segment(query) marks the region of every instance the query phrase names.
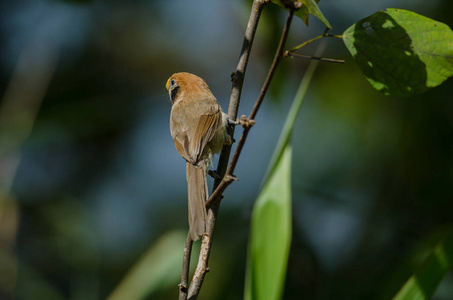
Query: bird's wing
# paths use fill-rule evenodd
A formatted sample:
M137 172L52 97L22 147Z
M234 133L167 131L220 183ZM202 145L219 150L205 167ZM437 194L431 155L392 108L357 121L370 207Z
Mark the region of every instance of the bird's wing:
M190 110L194 112L189 112L189 115L199 115L199 117L193 120L184 132L180 132L174 136L174 142L177 150L184 159L193 165L197 165L202 162L205 148L207 144L214 136L222 121L222 115L220 107L214 97L215 102L211 101L211 105L207 106L205 101L203 105L193 105L195 106L185 108L185 114ZM200 111L201 109L205 111Z
M196 156L197 163L202 157L205 148L207 143L211 141L215 134L221 124L221 114L220 110L218 110L211 114L201 115L199 119L195 130L189 145L189 153Z
M184 135L182 142L179 135L174 138L174 141L176 148L179 153L186 161L190 161L190 160L187 154L188 152L186 151L188 147L188 140L187 135Z

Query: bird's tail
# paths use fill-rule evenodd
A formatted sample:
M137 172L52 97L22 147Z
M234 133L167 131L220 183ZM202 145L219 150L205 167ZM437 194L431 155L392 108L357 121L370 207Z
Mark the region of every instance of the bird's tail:
M205 201L207 200L208 194L206 175L204 168L199 168L187 162L186 173L188 185L188 207L189 233L192 240L195 241L201 237L205 231L206 227L206 214Z

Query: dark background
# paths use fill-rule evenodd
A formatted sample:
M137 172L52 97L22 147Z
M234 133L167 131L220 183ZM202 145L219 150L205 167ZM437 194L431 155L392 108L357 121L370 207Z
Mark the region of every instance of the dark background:
M0 198L0 299L104 299L111 293L139 257L166 233L187 231L185 164L175 149L169 133L169 116L171 105L164 85L173 72L188 71L204 78L226 111L231 88L230 74L235 69L252 1L164 1L144 0L88 1L16 0L0 2ZM424 94L406 99L383 96L373 89L360 72L340 40L330 39L324 56L348 60L344 65L320 63L305 101L294 134L293 189L293 236L284 299L390 299L453 222L453 83L451 79ZM293 96L308 63L301 59L287 59L280 66L241 156L235 175L240 179L227 190L221 209L208 273L200 299L242 299L251 208ZM408 9L453 26L452 1L395 1L322 0L320 6L333 28L332 33L340 34L356 21L386 7ZM266 6L257 34L246 77L239 114L249 114L271 62L285 18L285 12L273 4ZM309 29L298 19L294 19L288 44L290 48L323 32L322 24L311 16ZM174 282L153 291L148 299L176 299L178 280L176 276ZM453 277L450 273L442 283L434 299L453 299ZM313 54L315 47L310 46L302 53ZM184 239L178 247L183 250Z

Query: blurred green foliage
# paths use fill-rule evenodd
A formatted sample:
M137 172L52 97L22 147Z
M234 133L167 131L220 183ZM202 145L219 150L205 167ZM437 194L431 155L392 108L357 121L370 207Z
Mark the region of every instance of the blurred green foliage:
M431 299L439 284L453 267L453 235L451 229L450 229L445 236L433 250L424 262L420 266L415 273L405 284L393 299L397 300L422 299Z
M39 111L28 139L14 153L0 156L0 179L7 173L7 166L19 157L20 161L8 199L17 205L1 206L2 212L11 217L0 226L1 258L12 271L0 276L0 299L106 299L141 256L170 231L187 229L186 187L184 166L171 141L168 126L170 106L164 85L170 74L179 71L189 71L205 78L225 110L230 91L230 75L237 62L250 1L207 2L195 1L188 6L179 1L93 1L80 5L69 1L21 0L2 3L0 22L0 100L2 105L20 56L27 47L33 44L31 58L37 60L49 54L41 45L55 47L56 69L44 91ZM388 299L394 296L439 240L439 232L453 221L453 193L451 186L453 175L453 83L451 79L424 94L405 99L384 96L372 89L352 60L343 65L321 64L309 90L293 135L292 193L293 197L292 240L283 299ZM263 105L235 173L241 180L227 191L220 212L210 263L211 272L207 276L199 299L241 299L244 293L245 262L252 205L285 117L307 62L288 58L277 73L275 91ZM320 1L319 6L337 34L358 20L388 6L405 8L452 26L453 2L446 0L379 3L344 0L333 3ZM275 48L275 27L270 28L263 22L259 28L247 73L239 115L248 113L257 95ZM290 47L323 32L325 26L313 17L308 30L302 21L295 18L289 41ZM432 299L447 300L452 295L453 279L447 276ZM343 44L331 41L324 56L349 59ZM177 281L171 287L156 292L148 299L175 299L177 294ZM275 12L275 26L282 26L284 21L277 6L267 6ZM19 91L30 91L30 82L18 83ZM18 128L6 128L10 133Z
M107 299L113 300L130 299L144 299L149 295L153 295L158 291L168 289L174 287L175 282L177 282L181 275L179 268L182 266L182 258L180 249L180 245L185 243L186 237L186 233L182 231L175 231L166 233L155 242L152 247L141 257ZM198 249L192 249L196 253ZM191 265L194 266L196 261Z

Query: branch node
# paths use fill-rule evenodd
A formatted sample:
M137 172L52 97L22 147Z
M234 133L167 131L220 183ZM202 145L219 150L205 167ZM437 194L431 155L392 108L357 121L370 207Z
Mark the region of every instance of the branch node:
M302 8L303 3L298 1L285 0L281 0L281 3L287 8L291 10L295 10L296 11Z
M178 284L178 286L180 290L180 292L187 293L188 289L188 288L187 284L183 284L182 283Z
M237 119L236 123L240 125L244 128L248 128L251 127L255 124L255 120L247 118L245 115L242 115L240 119Z
M236 176L232 175L225 175L224 180L229 183L233 182L234 181L239 181L239 180Z

